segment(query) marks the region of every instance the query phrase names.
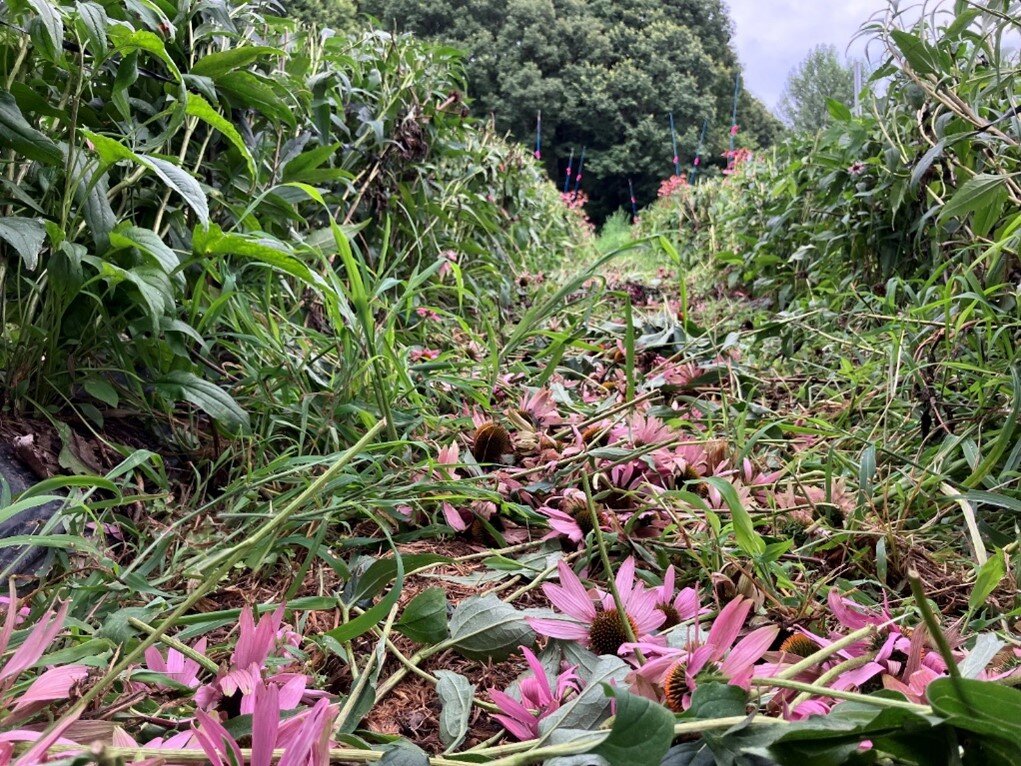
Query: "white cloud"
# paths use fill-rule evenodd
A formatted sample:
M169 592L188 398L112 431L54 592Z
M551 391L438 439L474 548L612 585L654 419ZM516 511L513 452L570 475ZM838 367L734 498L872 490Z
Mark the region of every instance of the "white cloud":
M874 14L889 7L886 0L736 0L727 0L736 29L735 45L745 73L745 86L769 107L776 107L788 74L818 44L830 44L854 57L862 57L866 41L861 39L852 43L852 39L863 24Z

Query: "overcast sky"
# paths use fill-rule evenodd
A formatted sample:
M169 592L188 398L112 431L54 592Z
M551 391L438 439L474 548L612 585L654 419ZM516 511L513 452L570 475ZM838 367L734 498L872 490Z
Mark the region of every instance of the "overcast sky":
M775 110L789 71L804 59L808 52L817 44L834 44L842 55L860 26L874 13L888 7L886 0L727 0L736 26L736 47L745 71L745 86L769 107ZM850 51L851 56L862 57L863 42L856 42Z

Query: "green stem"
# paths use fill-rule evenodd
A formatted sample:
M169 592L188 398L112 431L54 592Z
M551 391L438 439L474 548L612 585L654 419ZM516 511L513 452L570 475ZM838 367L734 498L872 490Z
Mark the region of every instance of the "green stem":
M932 714L932 709L926 706L899 700L872 696L853 692L839 691L825 687L789 679L773 678L754 678L750 681L752 686L767 688L772 687L788 688L818 696L822 696L873 705L877 707L894 708L906 710L924 715Z

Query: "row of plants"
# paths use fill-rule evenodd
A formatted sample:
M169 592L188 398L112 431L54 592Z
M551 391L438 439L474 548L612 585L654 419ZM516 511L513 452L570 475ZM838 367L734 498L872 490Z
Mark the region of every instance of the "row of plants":
M456 52L375 31L341 36L304 29L253 4L207 6L193 3L58 3L42 1L8 6L2 38L4 176L0 289L4 296L0 354L5 401L19 408L75 405L99 428L106 410L150 411L181 434L210 430L175 423L211 420L224 434L262 431L253 399L289 410L300 400L313 403L314 421L336 420L341 405L385 415L415 389L400 371L420 337L421 311L430 306L470 318L489 292L508 295L513 272L573 246L578 231L526 154L466 117ZM267 368L291 369L302 337L316 373L274 379Z

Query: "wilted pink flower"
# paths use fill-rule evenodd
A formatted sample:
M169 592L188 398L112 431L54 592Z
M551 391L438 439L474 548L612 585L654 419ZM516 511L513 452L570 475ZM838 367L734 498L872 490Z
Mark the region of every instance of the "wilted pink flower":
M175 648L168 648L166 660L156 647L150 646L145 651L144 656L147 669L153 672L162 674L182 685L194 688L199 685L198 674L200 666L198 662L187 657ZM204 654L207 643L206 639L202 638L192 647L198 654ZM155 685L168 688L167 685L157 681Z
M439 350L424 348L413 348L409 353L409 357L412 362L419 362L425 360L432 361L438 358L441 352Z
M490 697L502 712L493 716L502 724L507 731L521 741L538 737L540 721L559 708L569 695L581 691L580 681L573 666L558 675L552 689L543 666L536 656L526 647L522 646L521 650L533 674L520 680L518 687L520 702L501 690L489 689Z
M629 557L619 568L615 581L625 614L619 615L612 594L597 590L594 597L589 595L581 581L566 563L558 561L560 585L543 584L543 591L552 604L569 618L525 618L535 632L555 638L574 640L600 654L615 654L629 639L624 620L630 625L632 633L639 639L647 636L665 621L666 615L656 607L656 599L654 594L635 582L635 560Z
M416 313L419 317L433 321L437 321L441 320L441 316L434 310L424 307L416 307Z
M530 418L535 425L545 427L559 424L563 422L549 389L541 388L532 393L523 395L518 404L519 410Z

